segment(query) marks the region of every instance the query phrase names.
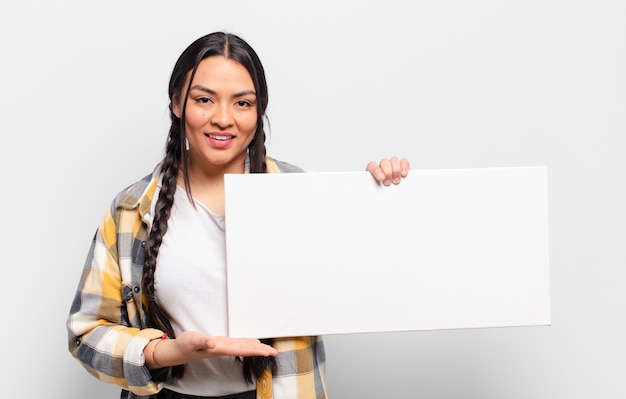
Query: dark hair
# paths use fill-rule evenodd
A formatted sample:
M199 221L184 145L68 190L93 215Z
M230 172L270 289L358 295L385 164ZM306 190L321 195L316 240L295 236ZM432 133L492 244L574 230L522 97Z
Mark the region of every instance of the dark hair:
M171 123L162 164L162 186L156 204L152 228L146 244L145 258L143 268L143 282L148 301L146 313L148 326L161 329L173 338L175 335L168 316L155 300L154 279L159 249L168 226L167 224L174 198L178 172L182 172L187 193L191 200L191 193L188 174L188 153L185 148L186 137L185 122L185 115L188 93L199 63L209 57L219 55L240 63L249 73L254 84L257 100L257 125L254 137L248 147L250 173L266 173L265 155L266 156L264 122L266 118L265 112L268 104L268 92L264 70L258 55L248 43L236 35L223 32L215 32L198 38L186 48L177 60L172 72L168 90L170 102L169 106ZM275 370L277 361L272 357L243 357L244 378L250 382L257 378L268 368ZM172 377L182 377L184 370L184 365L173 366ZM174 113L172 104L183 99L180 119ZM273 340L263 340L270 345ZM188 74L190 80L185 87Z

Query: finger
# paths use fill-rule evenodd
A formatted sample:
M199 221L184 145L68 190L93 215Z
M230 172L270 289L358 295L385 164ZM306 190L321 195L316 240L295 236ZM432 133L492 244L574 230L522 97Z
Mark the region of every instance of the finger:
M392 185L393 167L391 160L385 158L380 161L379 166L382 171L384 175L384 179L381 180L384 185L387 186Z
M273 348L272 346L266 345L266 351L264 355L262 356L271 356L275 357L279 354L278 353L277 349Z
M373 161L371 161L367 164L366 169L366 171L369 171L376 180L381 182L384 181L385 177L384 173L382 171L377 163Z
M402 177L406 177L407 176L410 169L410 165L408 160L406 158L402 158L400 161L402 166L401 167L401 173Z
M400 159L394 156L390 158L391 168L391 180L393 184L399 184L401 180L402 165L401 164Z
M215 348L217 344L215 340L211 337L207 337L205 342L206 348L206 349L211 350L215 349Z
M276 349L269 345L262 343L257 339L245 339L240 342L241 346L240 348L242 355L247 356L276 356L278 352Z

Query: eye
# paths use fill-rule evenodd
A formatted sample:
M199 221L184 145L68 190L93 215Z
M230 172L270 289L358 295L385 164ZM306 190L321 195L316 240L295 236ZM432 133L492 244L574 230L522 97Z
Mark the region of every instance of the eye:
M211 100L209 97L203 96L204 97L199 97L195 98L195 101L202 104L206 104L212 101Z
M250 101L246 100L238 100L235 104L237 105L235 106L247 108L248 107L252 107L253 105Z

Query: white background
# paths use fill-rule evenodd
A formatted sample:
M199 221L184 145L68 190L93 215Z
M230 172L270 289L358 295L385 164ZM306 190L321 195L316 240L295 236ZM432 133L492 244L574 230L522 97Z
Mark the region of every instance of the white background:
M536 327L326 336L330 391L334 399L366 398L553 399L624 398L626 394L626 192L625 188L626 66L626 2L618 0L436 1L316 1L312 2L240 1L72 1L20 0L0 4L0 90L2 197L2 288L0 294L3 389L20 391L15 397L118 398L118 388L96 381L71 358L66 347L65 320L93 233L114 193L149 172L161 157L167 130L167 80L176 57L192 40L211 31L225 29L242 35L257 49L267 70L270 90L271 138L268 151L277 158L317 171L362 171L367 161L394 154L410 158L413 168L549 166L549 196L552 327Z

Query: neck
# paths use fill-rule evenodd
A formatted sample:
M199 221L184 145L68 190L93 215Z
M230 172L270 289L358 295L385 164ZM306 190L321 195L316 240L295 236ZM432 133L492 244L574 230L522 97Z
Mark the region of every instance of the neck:
M205 169L201 168L195 168L190 165L189 172L189 184L192 196L195 200L201 202L215 213L220 214L224 214L224 175L227 173L244 173L243 163L240 167L214 168ZM178 184L183 187L185 186L184 179L181 172L178 177Z

